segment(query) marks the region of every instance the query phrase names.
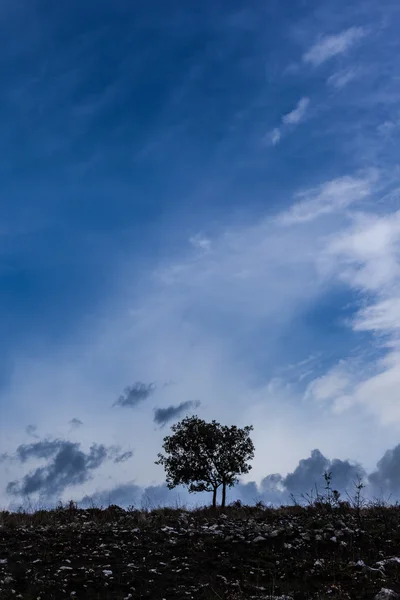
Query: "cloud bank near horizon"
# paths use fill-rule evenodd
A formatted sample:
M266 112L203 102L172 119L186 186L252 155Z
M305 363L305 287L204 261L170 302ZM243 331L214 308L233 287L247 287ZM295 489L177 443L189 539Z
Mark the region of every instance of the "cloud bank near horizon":
M123 508L133 505L142 506L147 503L151 507L176 505L178 500L187 507L210 503L210 494L190 494L183 485L169 491L165 483L144 487L138 485L131 481L78 498L74 492L77 485L90 479L106 460L113 458L115 463L128 460L133 456L132 450L123 452L118 448L108 448L93 445L87 454L69 440L45 439L31 444L18 446L14 454L2 457L2 462L15 461L25 463L31 459L47 459L47 465L32 469L21 481L10 481L6 490L11 498L9 509L31 505L34 498L38 499L43 507L53 507L62 497L65 501L74 500L80 506L117 504ZM264 504L278 506L296 502L303 503L327 493L324 475L331 473L331 489L339 492L342 500L352 502L358 486L362 482L362 496L367 501L380 500L394 502L400 500L400 443L392 449L387 450L379 460L374 470L368 474L360 463L355 461L327 458L317 449L312 450L308 458L300 459L295 469L284 476L279 473L266 474L259 483L252 481L240 481L227 492L230 503L236 500L251 505L263 500Z

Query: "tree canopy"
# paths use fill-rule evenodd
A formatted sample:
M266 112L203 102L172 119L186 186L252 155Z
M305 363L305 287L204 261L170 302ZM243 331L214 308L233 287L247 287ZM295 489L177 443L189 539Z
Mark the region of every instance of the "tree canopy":
M159 453L155 464L161 464L165 467L167 484L170 489L182 484L188 486L189 493L205 491L213 493L213 504L215 508L218 487L222 486L222 507L226 502L226 488L234 486L238 481L237 475L248 473L252 468L247 462L254 458L254 445L249 436L254 426L247 426L241 429L235 426L223 426L215 421L207 422L195 415L187 418L171 426L173 434L164 438L163 448L166 454Z

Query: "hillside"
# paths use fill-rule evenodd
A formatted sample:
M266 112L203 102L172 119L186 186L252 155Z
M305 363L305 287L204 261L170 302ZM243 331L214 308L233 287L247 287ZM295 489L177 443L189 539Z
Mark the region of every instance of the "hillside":
M306 598L331 598L372 599L379 592L378 598L396 598L388 590L400 593L400 507L377 504L357 510L344 503L335 508L325 502L307 506L273 508L232 505L223 510L206 508L189 511L181 509L125 510L118 507L79 509L71 502L69 506L31 514L0 512L0 599L48 600L72 597L78 600L151 598L156 600L197 599L245 600L289 596L294 600Z

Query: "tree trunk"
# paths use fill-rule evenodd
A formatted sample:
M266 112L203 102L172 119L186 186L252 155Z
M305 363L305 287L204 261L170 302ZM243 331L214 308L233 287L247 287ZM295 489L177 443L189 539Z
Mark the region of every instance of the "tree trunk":
M216 508L217 491L217 487L214 487L213 490L213 505L212 503L213 508Z
M222 500L221 505L224 509L226 502L226 483L224 480L223 484L222 493Z

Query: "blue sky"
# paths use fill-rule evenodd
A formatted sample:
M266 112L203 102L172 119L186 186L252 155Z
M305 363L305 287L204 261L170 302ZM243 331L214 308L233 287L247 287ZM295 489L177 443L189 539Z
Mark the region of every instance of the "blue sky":
M150 487L155 498L167 498L162 468L153 464L170 424L187 413L238 425L253 424L256 453L253 469L235 493L281 497L282 487L265 488L261 482L272 473L299 475L298 491L309 491L309 480L299 480L303 468L320 478L321 455L347 473L346 485L362 464L371 492L380 487L400 495L400 476L396 476L400 423L398 392L400 381L399 325L400 321L400 174L397 149L400 129L399 8L395 1L371 2L270 1L265 3L211 2L196 6L181 2L58 2L17 0L0 8L2 47L0 58L1 191L0 340L3 359L0 368L0 505L22 502L28 492L48 500L114 492L117 503Z

